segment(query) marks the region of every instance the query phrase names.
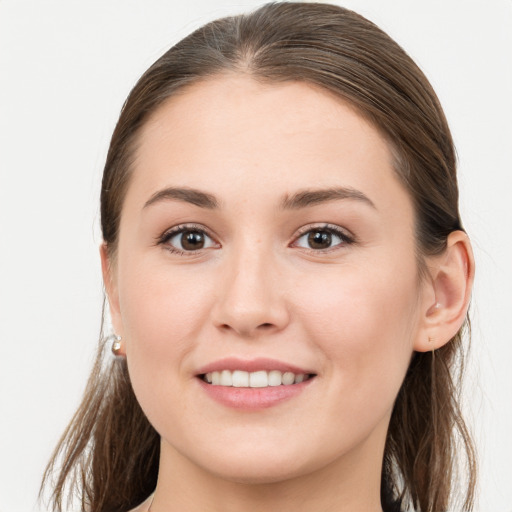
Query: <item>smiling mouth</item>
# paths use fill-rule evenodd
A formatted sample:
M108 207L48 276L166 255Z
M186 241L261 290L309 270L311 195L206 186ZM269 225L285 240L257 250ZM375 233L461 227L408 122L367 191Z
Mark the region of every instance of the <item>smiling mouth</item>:
M214 386L221 386L243 388L260 388L295 385L311 379L315 376L314 374L286 372L282 372L278 370L249 372L240 370L223 370L221 371L215 371L199 375L203 381Z

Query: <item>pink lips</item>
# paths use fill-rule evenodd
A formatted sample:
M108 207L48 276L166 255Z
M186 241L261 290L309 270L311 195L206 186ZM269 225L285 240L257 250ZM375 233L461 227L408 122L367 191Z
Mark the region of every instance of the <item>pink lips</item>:
M277 405L301 394L311 383L314 379L309 379L297 384L289 385L271 386L263 388L256 388L234 387L208 384L201 378L204 374L216 371L228 370L232 371L239 370L250 372L278 370L282 372L291 372L295 374L313 374L315 373L277 360L262 358L247 360L243 360L236 358L225 358L203 366L197 372L197 381L205 393L216 402L233 409L251 411L266 409Z
M249 360L245 360L232 357L219 360L204 366L197 371L198 376L215 371L229 370L231 371L240 370L249 372L253 372L263 370L265 371L278 370L282 372L291 372L295 374L312 374L314 372L286 363L277 360L265 358L260 358Z

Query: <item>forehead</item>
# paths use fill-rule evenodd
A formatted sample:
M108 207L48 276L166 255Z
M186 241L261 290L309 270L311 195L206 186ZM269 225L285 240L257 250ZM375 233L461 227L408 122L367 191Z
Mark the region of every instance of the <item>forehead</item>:
M343 186L361 189L368 195L374 195L377 203L393 202L397 193L407 202L407 194L395 175L390 149L379 131L344 101L316 86L302 82L289 82L277 84L260 83L245 74L214 77L185 88L168 100L154 112L141 130L129 194L140 194L140 202L164 186L186 186L205 189L218 195L231 194L236 185L239 193L251 192L251 196L292 193L295 188Z

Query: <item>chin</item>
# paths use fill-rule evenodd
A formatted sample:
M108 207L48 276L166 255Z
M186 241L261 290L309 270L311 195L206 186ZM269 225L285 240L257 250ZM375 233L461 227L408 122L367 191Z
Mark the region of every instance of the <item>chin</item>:
M289 446L287 450L283 450L283 446L263 447L260 443L259 450L254 450L254 445L245 450L231 445L229 454L224 449L222 453L215 452L201 453L194 462L204 470L223 480L241 484L254 485L274 484L304 476L331 462L331 460L325 460L318 451L309 453L299 446Z
M217 467L213 473L220 479L238 484L255 485L265 485L278 483L296 478L304 475L309 472L304 468L292 468L286 463L281 463L277 468L276 465L261 464L253 463L248 465L246 460L244 465L219 468Z

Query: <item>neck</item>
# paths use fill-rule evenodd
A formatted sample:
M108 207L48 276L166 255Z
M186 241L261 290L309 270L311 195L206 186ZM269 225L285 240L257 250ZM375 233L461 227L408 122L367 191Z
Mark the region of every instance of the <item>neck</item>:
M374 459L376 447L370 442L366 449L369 458L359 450L355 453L345 455L342 460L336 460L324 467L304 474L289 477L284 480L269 482L244 482L234 481L212 473L200 467L181 455L163 440L158 482L150 512L218 512L259 512L263 510L278 510L282 512L350 512L363 510L367 512L382 512L380 493L381 466L383 447L379 446L379 461Z

